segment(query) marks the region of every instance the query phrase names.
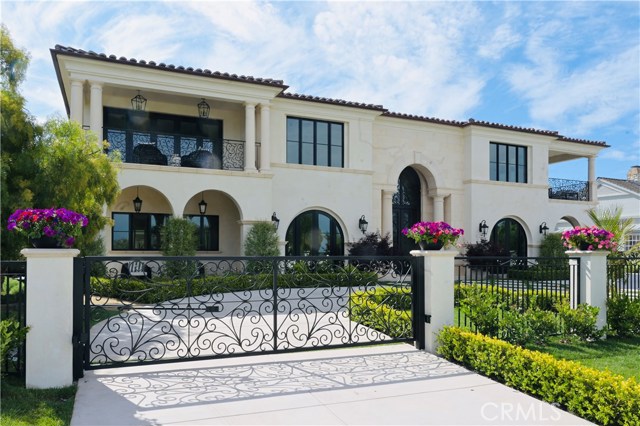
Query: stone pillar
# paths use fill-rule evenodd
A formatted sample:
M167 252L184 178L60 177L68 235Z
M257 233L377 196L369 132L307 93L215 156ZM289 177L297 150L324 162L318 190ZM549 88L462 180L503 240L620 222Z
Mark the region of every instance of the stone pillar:
M425 325L425 350L435 354L438 346L437 337L442 327L454 325L454 260L458 252L454 250L425 251L421 250L410 251L410 255L424 258L424 283L417 283L424 286L424 304L425 310L424 314L428 316L429 320ZM421 318L421 313L416 313L421 321L426 319Z
M260 142L261 142L260 149L260 171L264 171L266 172L270 171L270 105L268 104L261 104L260 109L261 114L260 130L261 135Z
M589 200L596 202L598 201L597 192L597 185L596 178L595 163L596 157L591 155L588 159L588 178L589 196Z
M279 240L278 243L279 252L280 256L285 256L286 251L286 247L287 241L283 240Z
M571 268L571 295L572 307L575 307L575 302L582 304L586 304L600 308L597 320L597 327L600 328L606 326L607 310L606 306L607 298L607 259L608 251L567 251L566 253L572 258L579 258L579 274L574 273L575 268ZM578 294L576 298L574 289L578 288ZM578 283L575 282L576 278L579 279ZM572 259L574 265L576 261Z
M393 234L393 196L396 191L382 190L382 228L381 230L382 236L389 234L391 237Z
M245 103L245 140L246 138L245 147L245 161L244 170L248 172L256 172L255 162L256 164L255 135L255 104L251 103Z
M70 106L70 120L75 121L81 125L83 125L83 82L78 80L72 80L71 83Z
M433 197L434 203L434 221L444 221L444 196L437 195Z
M47 388L69 386L73 381L73 347L72 343L73 325L73 260L80 252L75 249L24 249L20 252L27 260L27 275L28 279L26 303L26 312L27 324L30 328L26 341L26 388Z
M91 82L90 85L91 89L90 94L90 130L96 134L101 146L103 139L103 124L102 83L98 82Z

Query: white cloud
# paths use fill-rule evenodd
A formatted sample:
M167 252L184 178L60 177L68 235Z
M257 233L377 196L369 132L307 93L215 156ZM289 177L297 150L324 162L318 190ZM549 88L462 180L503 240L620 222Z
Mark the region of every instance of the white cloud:
M479 47L478 52L479 56L491 59L499 59L503 56L504 52L518 44L521 40L520 34L514 32L510 24L502 24L496 28L491 39L489 42Z

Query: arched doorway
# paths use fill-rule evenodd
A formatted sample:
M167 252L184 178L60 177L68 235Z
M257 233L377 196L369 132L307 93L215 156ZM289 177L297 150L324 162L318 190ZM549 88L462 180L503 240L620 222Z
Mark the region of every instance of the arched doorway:
M412 167L407 167L401 173L398 180L397 191L393 197L393 246L395 255L407 255L412 250L416 249L417 245L401 233L403 229L409 227L420 220L421 212L421 192L420 179L416 171Z
M300 256L304 255L319 256L342 256L344 253L344 239L342 230L336 219L327 213L317 210L311 210L298 215L293 221L287 230L286 237L287 242L286 251L286 256Z
M509 218L499 220L492 230L490 240L500 248L509 252L511 256L523 257L527 257L527 241L526 234L523 228L516 220Z

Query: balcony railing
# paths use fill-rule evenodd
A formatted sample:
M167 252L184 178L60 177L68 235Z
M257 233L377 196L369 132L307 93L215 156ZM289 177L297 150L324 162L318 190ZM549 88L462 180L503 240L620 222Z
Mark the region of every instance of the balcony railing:
M229 139L211 139L171 134L161 134L126 131L107 129L106 138L109 144L108 151L119 151L123 162L130 163L199 168L244 171L245 153L245 141ZM259 152L259 143L256 143L256 152Z
M580 201L590 201L589 182L587 181L572 180L553 178L549 178L549 184L548 195L549 199L575 200Z

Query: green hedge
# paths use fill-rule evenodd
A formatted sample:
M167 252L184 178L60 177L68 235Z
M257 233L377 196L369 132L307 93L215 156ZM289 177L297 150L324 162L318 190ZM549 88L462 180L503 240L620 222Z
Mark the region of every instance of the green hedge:
M375 291L359 291L352 294L350 298L351 304L351 320L379 331L393 338L409 338L413 336L411 314L411 301L412 295L409 288L384 287L375 289Z
M189 296L194 296L228 292L260 290L268 290L273 288L273 274L239 274L237 275L196 277L190 280L182 279L169 280L161 278L155 278L151 280L144 280L129 277L113 278L91 278L91 290L93 295L113 298L138 303L149 304L162 303L168 300L179 299ZM376 274L369 272L363 272L353 268L341 273L332 273L282 274L278 275L278 289L321 287L360 286L371 286L376 284L377 280Z
M507 272L507 276L511 279L535 281L544 281L567 280L570 276L570 272L568 267L564 268L551 268L547 266L534 266L527 269L509 269Z
M572 361L559 360L550 355L521 348L499 340L468 332L455 327L447 327L440 333L438 353L444 357L507 385L551 403L557 403L563 408L587 420L605 425L640 425L640 385L633 378L627 379L609 372L592 369Z
M543 310L555 310L554 306L558 301L565 302L569 302L568 291L564 294L555 290L537 289L521 289L517 290L506 288L496 284L481 285L479 284L455 284L455 297L457 305L463 299L467 297L466 290L472 288L479 288L484 292L491 294L497 294L502 301L510 305L514 304L525 309L531 307L536 307ZM530 307L531 301L535 303Z

